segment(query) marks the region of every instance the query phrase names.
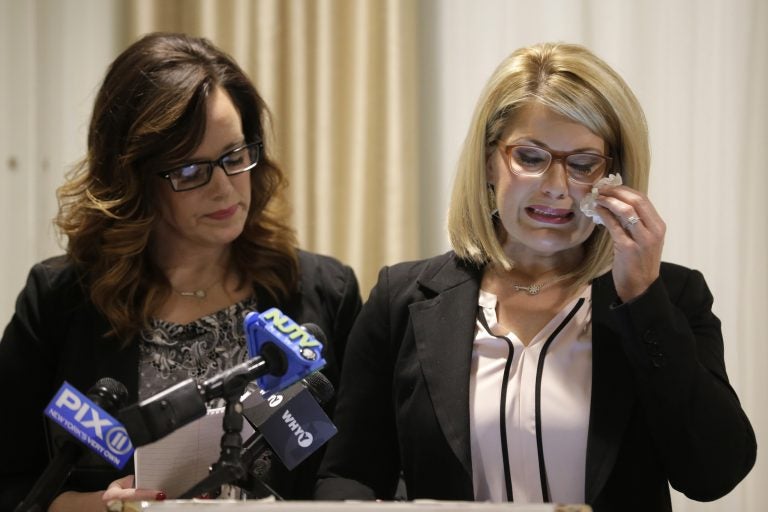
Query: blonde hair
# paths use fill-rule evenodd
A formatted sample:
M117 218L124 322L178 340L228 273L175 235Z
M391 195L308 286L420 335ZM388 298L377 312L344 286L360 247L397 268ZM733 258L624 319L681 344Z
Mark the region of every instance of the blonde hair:
M478 101L459 159L448 215L448 230L453 249L459 257L480 266L490 263L509 269L515 265L504 252L496 233L492 213L495 206L486 181L486 163L495 143L512 120L512 116L524 106L536 102L585 126L605 140L609 154L614 160L612 172L620 172L624 183L630 187L645 192L647 188L650 163L647 126L641 106L628 85L609 65L582 46L562 43L544 43L516 50L499 65L487 83ZM613 260L610 236L604 228L597 228L585 243L585 264L575 272L575 287L590 281L608 268Z

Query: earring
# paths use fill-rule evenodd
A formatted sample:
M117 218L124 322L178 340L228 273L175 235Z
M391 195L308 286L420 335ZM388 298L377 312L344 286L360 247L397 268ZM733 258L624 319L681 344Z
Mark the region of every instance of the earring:
M493 184L487 182L487 189L488 203L492 218L498 218L499 214L498 213L498 208L496 204L496 200L495 191Z

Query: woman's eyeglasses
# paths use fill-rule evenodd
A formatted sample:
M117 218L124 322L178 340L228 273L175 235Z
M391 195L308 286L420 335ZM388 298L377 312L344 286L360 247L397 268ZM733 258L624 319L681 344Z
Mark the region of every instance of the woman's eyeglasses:
M156 174L168 180L174 191L178 192L190 190L201 187L209 183L215 167L221 167L228 177L252 170L258 164L264 145L260 142L255 142L234 149L223 154L217 160L192 162Z
M498 145L499 149L506 158L507 165L510 171L521 176L530 176L534 177L543 175L550 167L554 161L561 161L566 171L569 180L578 184L591 185L605 175L612 163L612 158L600 154L583 152L558 152L547 150L537 146L521 145L512 145L504 146Z

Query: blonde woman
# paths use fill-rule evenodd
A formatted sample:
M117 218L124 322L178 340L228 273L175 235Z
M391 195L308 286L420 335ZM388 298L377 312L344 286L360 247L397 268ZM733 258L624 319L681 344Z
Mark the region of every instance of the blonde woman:
M700 272L660 261L666 226L646 194L650 164L647 132L642 110L627 84L605 63L580 45L542 44L514 51L495 71L480 98L461 155L447 222L454 251L433 258L384 268L350 335L335 415L339 433L326 451L315 496L321 499L392 499L401 475L407 499L588 503L596 510L670 510L669 484L694 500L712 500L727 494L748 472L755 461L756 438L725 373L720 322L711 311L712 297ZM582 201L601 221L599 226L581 210Z

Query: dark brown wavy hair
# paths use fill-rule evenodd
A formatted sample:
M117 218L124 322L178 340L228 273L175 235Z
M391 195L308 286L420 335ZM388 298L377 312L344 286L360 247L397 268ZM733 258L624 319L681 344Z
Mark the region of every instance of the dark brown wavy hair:
M231 57L205 39L178 34L154 33L145 36L123 51L110 66L96 99L89 129L87 156L69 173L67 182L58 189L59 212L55 221L62 234L67 237L67 254L84 269L83 277L93 303L106 316L112 328L110 334L127 344L142 329L170 291L170 284L149 255L148 247L156 220L156 212L153 181L157 172L188 157L202 141L206 128L206 104L208 93L220 86L228 93L242 119L242 129L246 143L262 141L265 149L258 165L251 173L252 200L243 233L232 243L232 264L240 276L278 301L288 296L297 288L298 262L295 232L287 224L288 212L284 197L286 182L284 175L272 160L264 130L270 119L268 108L247 76Z

